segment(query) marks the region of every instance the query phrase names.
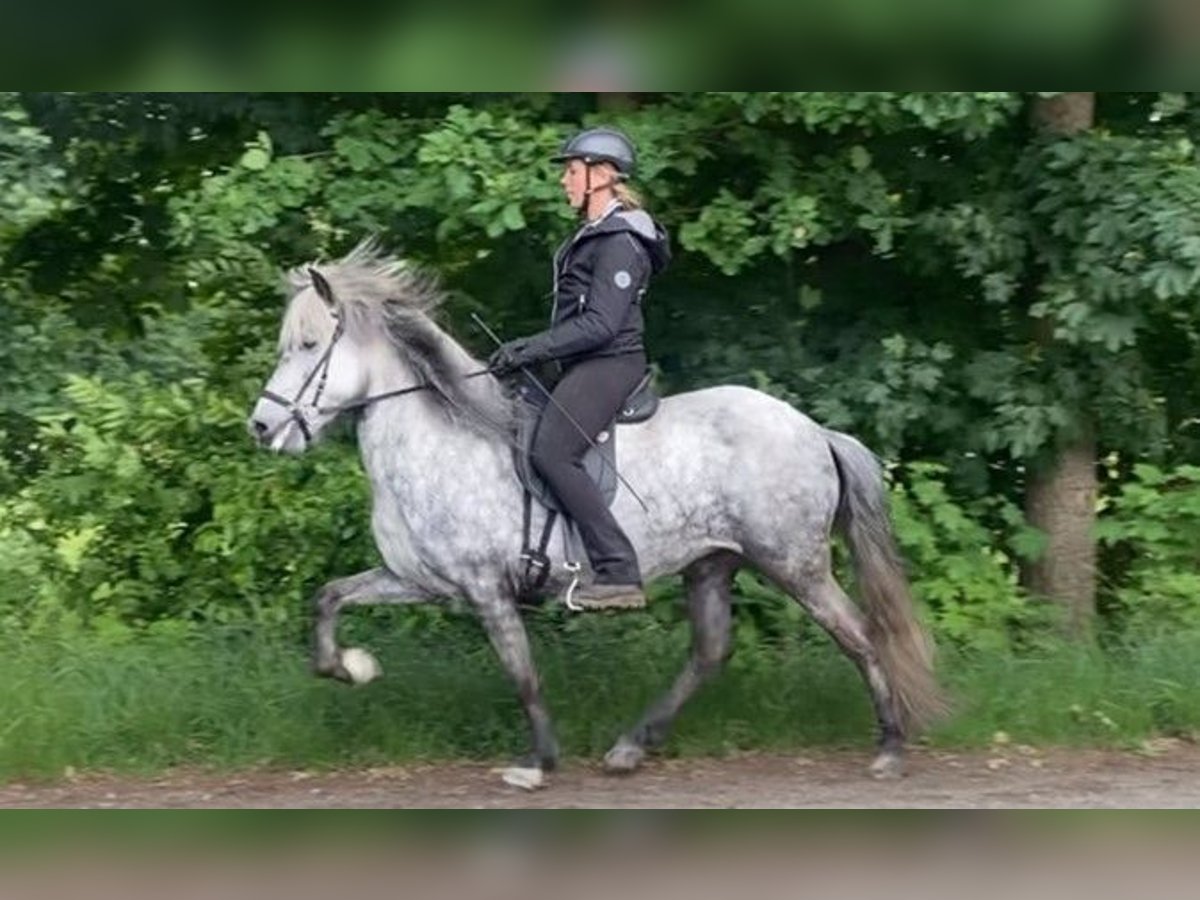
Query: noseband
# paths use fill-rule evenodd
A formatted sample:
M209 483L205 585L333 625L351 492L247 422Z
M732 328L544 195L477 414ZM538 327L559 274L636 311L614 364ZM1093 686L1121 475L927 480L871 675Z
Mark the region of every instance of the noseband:
M312 435L307 421L302 411L305 405L317 412L322 412L319 403L328 379L331 357L337 343L344 333L344 322L340 316L333 314L336 323L333 334L325 350L296 393L295 398L290 400L265 388L260 394L262 398L284 407L298 426L307 445L312 442ZM301 399L315 378L317 383L312 402L308 404L301 404Z

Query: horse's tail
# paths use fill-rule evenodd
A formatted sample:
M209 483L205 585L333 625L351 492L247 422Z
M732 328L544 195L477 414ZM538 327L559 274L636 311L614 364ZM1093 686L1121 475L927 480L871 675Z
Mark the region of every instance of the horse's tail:
M848 542L867 619L868 636L891 683L896 710L904 724L910 728L925 725L944 714L949 708L933 674L933 643L916 616L909 586L888 518L886 490L879 461L862 443L847 435L825 429L824 434L832 450L842 487L834 524Z

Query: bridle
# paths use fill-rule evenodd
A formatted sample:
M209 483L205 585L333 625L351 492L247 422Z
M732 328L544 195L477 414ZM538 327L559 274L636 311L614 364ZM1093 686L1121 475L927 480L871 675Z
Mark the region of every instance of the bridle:
M338 314L331 311L336 324L328 345L291 400L266 388L261 391L260 397L283 407L298 426L307 446L312 443L312 432L303 411L307 408L317 414L335 414L365 408L379 401L433 388L432 384L424 381L417 384L375 394L347 403L322 407L320 403L328 378L332 354L338 342L345 332L344 322ZM300 403L301 399L314 380L318 381L311 403ZM472 378L490 373L489 369L485 368L478 371L466 374L462 378Z

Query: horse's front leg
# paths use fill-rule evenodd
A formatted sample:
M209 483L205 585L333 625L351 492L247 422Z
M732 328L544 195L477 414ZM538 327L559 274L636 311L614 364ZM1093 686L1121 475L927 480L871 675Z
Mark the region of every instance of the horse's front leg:
M473 594L471 598L496 653L515 686L527 716L532 736L532 753L519 761L516 766L504 770L502 776L505 783L531 790L542 785L545 773L556 768L559 752L551 721L541 697L538 675L533 661L527 633L514 601L499 594Z
M430 598L426 592L404 580L385 568L376 568L327 583L314 597L314 609L316 618L313 667L316 674L323 677L331 677L350 683L366 683L381 674L379 664L368 651L358 648L339 649L336 636L339 612L346 606L379 603L407 604L427 602Z

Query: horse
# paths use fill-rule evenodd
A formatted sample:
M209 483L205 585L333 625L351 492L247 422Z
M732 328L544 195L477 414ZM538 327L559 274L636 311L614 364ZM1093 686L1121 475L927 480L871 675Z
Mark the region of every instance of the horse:
M559 751L520 611L523 494L512 456L513 392L478 362L439 324L437 310L445 295L434 277L366 240L340 260L298 267L285 274L287 301L278 342L278 361L246 423L253 440L277 453L303 453L342 415L357 416L357 443L372 492L371 525L382 566L331 581L314 595L314 673L355 684L380 674L377 660L365 649L338 647L338 615L349 606L380 603L412 604L460 597L477 614L523 705L531 735L531 751L503 773L505 782L538 788L558 763ZM806 609L859 670L872 701L879 736L870 772L881 779L902 775L907 737L945 711L944 700L933 673L933 644L918 618L889 520L880 462L858 439L819 425L786 402L745 386L723 385L665 397L655 415L642 424L617 426L617 462L622 480L611 508L633 542L646 580L682 573L693 639L689 657L672 685L604 755L607 772L632 774L665 738L682 707L701 685L718 673L731 651L731 592L735 573L744 566L758 571ZM832 537L837 531L849 546L862 606L851 601L832 574ZM572 576L561 540L548 545L552 572L545 591L561 592Z

